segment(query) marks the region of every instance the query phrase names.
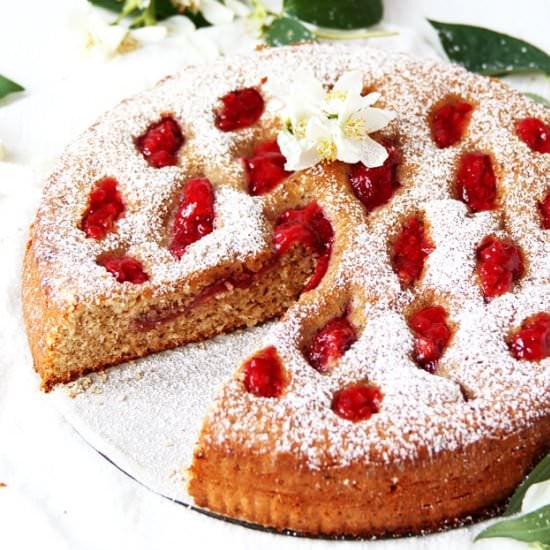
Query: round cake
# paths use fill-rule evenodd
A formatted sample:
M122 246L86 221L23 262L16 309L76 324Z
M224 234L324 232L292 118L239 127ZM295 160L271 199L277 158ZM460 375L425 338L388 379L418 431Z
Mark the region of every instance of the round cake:
M452 66L361 47L312 44L266 50L192 69L116 106L68 148L48 180L26 252L23 279L24 314L34 363L45 389L120 362L280 317L255 354L244 358L207 412L190 468L189 491L197 505L226 516L269 527L317 535L381 536L434 530L489 514L505 501L536 461L550 448L550 111L501 83ZM359 73L358 102L369 102L385 122L363 135L356 124L345 126L342 135L362 138L379 157L374 163L342 157L333 142L319 140L311 167L292 163L283 137L299 142L301 129L280 115L295 76L311 72L330 101L346 100L339 83Z

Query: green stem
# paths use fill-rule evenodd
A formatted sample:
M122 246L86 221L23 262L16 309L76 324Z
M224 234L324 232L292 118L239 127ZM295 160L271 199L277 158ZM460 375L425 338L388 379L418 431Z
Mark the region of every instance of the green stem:
M136 2L135 0L126 0L123 5L119 15L112 24L115 25L119 24L124 18L128 16L137 9Z
M312 32L319 38L337 40L353 39L376 38L394 36L400 34L396 31L341 31L323 28L315 28Z
M157 0L150 0L149 4L144 13L144 24L147 26L151 26L156 24L157 23L156 14L156 10L155 1Z

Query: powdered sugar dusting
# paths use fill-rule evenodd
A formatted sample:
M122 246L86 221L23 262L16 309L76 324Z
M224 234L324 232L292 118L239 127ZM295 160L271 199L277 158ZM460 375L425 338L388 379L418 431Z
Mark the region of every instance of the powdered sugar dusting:
M270 229L263 212L271 197L251 198L244 193L243 169L238 159L268 130L254 128L231 134L215 130L212 111L218 98L234 88L262 85L268 125L274 122L277 86L289 80L289 68L307 67L329 85L345 70L362 70L366 87L381 92L383 106L399 114L384 133L397 139L402 151L401 187L390 202L367 217L347 189L347 185L318 165L307 174L324 185L312 190L336 229L335 251L328 274L317 289L303 294L297 304L257 343L257 349L272 344L277 347L289 376L289 385L281 399L261 399L246 393L238 373L225 384L205 422L204 438L219 445L244 445L266 453L290 452L300 457L312 468L363 461L406 461L422 454L455 449L486 436L496 437L525 427L536 418L549 414L550 360L537 363L514 360L505 341L525 317L549 309L550 233L541 229L536 204L547 190L550 156L534 153L514 135L516 120L529 115L549 121L549 112L499 83L470 74L461 69L363 48L312 46L272 50L190 71L124 103L105 117L68 150L47 187L36 227L43 237L36 250L39 261L54 267L56 278L48 282L59 302L140 291L118 284L93 261L102 251L123 247L142 260L151 277L150 286L159 292L174 282L223 262L244 261L269 249ZM216 186L216 230L190 247L181 263L174 261L163 245L170 206L187 178L206 174ZM476 246L488 234L509 237L521 247L527 266L525 275L512 291L485 304L474 272ZM302 353L305 337L335 311L351 303L361 324L359 339L330 373L322 376L307 363ZM418 368L411 359L412 337L407 324L407 311L423 300L445 305L455 332L434 376ZM498 210L473 214L456 196L453 183L457 160L463 152L475 150L491 154L498 183ZM426 261L423 277L413 290L402 291L390 264L392 242L406 216L422 217L435 249ZM116 231L99 244L86 238L77 227L94 181L108 175L117 178L129 206ZM174 114L187 138L178 166L156 170L148 166L136 150L132 140L165 111ZM455 147L438 150L432 142L428 122L430 104L454 93L475 105L466 138ZM336 416L329 408L334 391L361 379L379 385L385 393L381 411L366 422L352 423ZM273 194L285 198L284 189Z
M386 106L400 114L388 134L398 136L403 154L402 187L391 201L357 226L349 225L335 239L346 246L331 282L304 296L257 348L274 344L282 355L291 378L286 394L278 400L258 399L245 393L238 376L226 385L208 421L204 434L207 440L229 446L235 444L253 447L258 452L292 452L314 469L330 464L344 465L359 461L405 461L425 452L429 454L455 449L489 435L498 436L521 428L550 411L546 397L550 386L549 360L534 364L515 360L508 351L506 339L527 315L550 310L548 295L548 235L540 228L535 201L547 184L543 175L549 168L548 160L527 150L513 132L518 117L536 113L543 118L549 115L501 85L469 74L455 67L422 66L394 56L380 64L359 53L329 70L322 52L316 52L314 67L317 77L327 77L332 83L341 71L361 66L367 83L376 81L375 89L381 92ZM326 307L327 300L341 302L341 309L353 299L353 307L363 307L366 320L361 336L329 375L321 375L308 365L301 352L303 326L322 325ZM476 248L486 235L516 239L530 267L520 283L509 293L485 305L475 273ZM412 337L406 321L407 308L424 299L445 305L456 333L441 361L436 376L419 369L411 359ZM500 209L472 214L456 195L453 184L457 160L462 153L473 149L491 154L498 177ZM412 291L402 291L390 265L391 242L404 218L414 213L423 219L435 249L426 262L423 278ZM433 145L427 123L429 108L425 98L441 99L452 92L476 105L466 138L456 147L440 150ZM380 385L385 395L381 412L365 422L355 424L337 417L329 407L334 392L350 383L364 380ZM339 210L353 217L352 204ZM324 198L337 205L343 198ZM330 218L334 209L322 204Z

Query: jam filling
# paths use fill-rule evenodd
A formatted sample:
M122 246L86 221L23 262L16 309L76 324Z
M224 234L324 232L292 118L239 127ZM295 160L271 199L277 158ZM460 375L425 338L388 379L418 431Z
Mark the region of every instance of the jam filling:
M333 366L345 353L357 339L357 335L355 330L346 317L341 317L332 319L321 329L315 334L310 344L306 350L306 357L308 361L315 369L321 373L327 373Z
M456 178L456 188L458 196L473 212L477 212L496 209L496 178L493 171L491 157L486 154L478 152L471 152L462 156L459 165Z
M529 117L518 121L516 128L516 133L520 139L524 142L533 150L540 153L550 153L550 127L541 120L533 117Z
M244 380L244 385L247 392L259 397L273 398L281 396L284 384L284 373L283 368L275 347L271 346L258 352L243 364Z
M423 270L424 264L427 257L434 249L434 247L427 237L423 223L416 216L411 216L406 221L403 228L393 244L392 266L400 281L402 288L407 289L418 280Z
M150 277L144 272L142 264L137 260L129 256L121 256L107 255L97 260L98 265L103 267L115 277L119 283L128 282L135 284L140 284L146 282Z
M210 181L206 178L195 178L188 181L183 191L181 200L176 213L172 229L172 238L169 249L173 256L180 259L188 246L208 234L212 232L214 219L214 192Z
M355 422L368 419L374 414L379 412L381 403L383 399L383 394L378 386L362 384L357 384L335 392L331 405L332 410L339 416L347 420Z
M473 106L467 102L456 99L452 99L445 102L433 110L430 119L430 124L433 139L438 148L445 148L454 145L460 141L463 137L471 117Z
M438 362L451 337L451 331L447 324L447 313L443 307L439 306L431 306L422 309L414 313L410 318L408 323L414 334L414 351L413 355L416 363L427 372L434 373L437 367Z
M511 290L514 283L522 276L524 269L520 249L516 246L507 240L499 239L493 236L488 236L482 240L477 249L477 271L480 281L483 294L485 299L489 300L505 293Z
M170 116L166 115L157 122L149 126L145 133L138 137L136 141L137 147L149 164L156 168L160 168L177 164L177 154L185 140L180 127L176 120Z
M521 327L512 337L509 342L509 347L513 357L520 360L537 361L550 357L550 314L542 312L535 315L523 321Z
M548 191L544 198L539 204L539 208L541 219L541 227L544 229L550 229L550 191Z
M369 213L376 208L385 204L390 200L395 192L400 186L397 174L398 169L401 159L401 155L397 145L387 139L382 143L388 152L388 156L382 166L371 168L366 167L363 163L359 162L350 166L348 177L349 182L353 192Z
M232 131L248 127L257 122L263 113L264 109L264 101L261 94L254 88L247 88L231 91L220 99L222 106L215 114L215 124L217 128L223 131Z
M293 172L286 171L284 167L286 159L282 153L276 140L272 140L258 145L254 151L251 157L243 159L247 180L248 190L251 195L261 195L269 192L273 189Z
M114 228L115 223L120 217L124 211L125 207L120 194L117 188L118 182L113 178L108 177L100 180L90 194L89 199L89 205L83 216L81 228L85 233L87 237L97 240L103 239L107 233L111 232Z
M170 322L188 313L213 297L233 289L234 288L245 289L250 287L276 264L277 258L274 256L263 265L261 269L255 272L243 267L241 271L232 273L225 277L219 279L204 288L185 305L177 304L169 305L165 307L154 309L143 314L134 320L134 328L139 332L145 332L153 329L165 323Z
M334 236L332 227L315 200L305 206L307 207L287 210L279 218L274 229L274 243L277 256L283 255L294 243L301 243L315 253L318 257L315 270L312 276L305 286L304 291L312 290L317 287L326 272L330 258Z

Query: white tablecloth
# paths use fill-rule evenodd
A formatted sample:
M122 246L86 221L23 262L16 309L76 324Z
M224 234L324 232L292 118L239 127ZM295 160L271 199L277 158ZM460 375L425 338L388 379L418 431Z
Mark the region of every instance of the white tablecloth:
M0 0L0 72L25 85L27 91L0 104L0 140L7 150L6 162L0 162L0 389L0 482L7 485L0 488L0 547L8 550L22 548L88 549L209 548L235 549L260 548L347 548L362 546L390 550L394 547L433 548L429 538L413 538L397 544L391 541L372 543L315 541L261 533L205 517L156 495L121 473L83 441L39 389L24 335L19 298L21 261L28 228L38 203L42 181L59 151L100 114L124 97L153 85L157 80L190 64L210 59L221 46L227 52L250 49L253 43L234 27L201 31L201 42L191 38L177 46L172 42L151 45L108 61L83 57L75 24L84 3L76 0L29 1ZM509 0L463 0L459 2L385 0L386 10L385 24L400 26L399 37L373 40L369 44L421 55L438 55L437 42L424 18L478 24L524 38L544 49L550 51L550 2L546 0L525 0L520 3ZM550 84L541 77L511 78L513 85L550 97ZM475 548L524 548L521 544L500 540L476 543ZM471 534L461 530L448 548L470 548Z

